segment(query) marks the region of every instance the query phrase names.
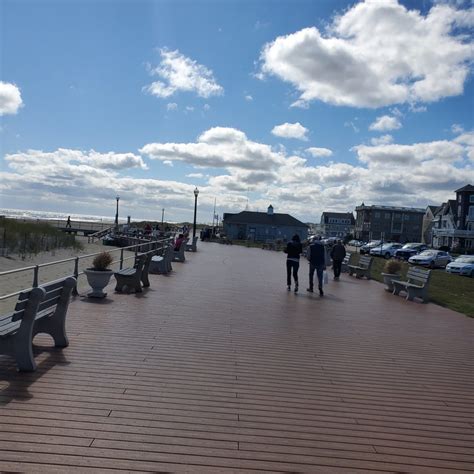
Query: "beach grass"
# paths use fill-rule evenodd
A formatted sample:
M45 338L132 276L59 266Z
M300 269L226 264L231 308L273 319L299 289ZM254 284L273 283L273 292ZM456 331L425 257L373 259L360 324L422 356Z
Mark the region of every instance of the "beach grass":
M40 252L63 248L71 248L77 250L82 250L82 244L76 240L75 236L70 234L66 234L49 224L41 221L33 222L24 222L14 219L0 218L0 247L4 249L5 254L16 253L23 256L31 255L35 255Z

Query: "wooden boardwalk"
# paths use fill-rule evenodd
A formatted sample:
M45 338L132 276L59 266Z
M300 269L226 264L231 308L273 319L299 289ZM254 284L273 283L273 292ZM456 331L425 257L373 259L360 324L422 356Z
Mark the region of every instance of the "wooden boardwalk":
M472 473L474 469L474 349L474 320L432 304L411 303L384 292L382 284L344 277L338 282L329 281L324 298L306 293L307 265L304 261L300 271L300 294L286 292L284 253L199 242L198 254L188 254L186 264L175 263L171 276L151 275L151 288L140 295L118 295L109 290L109 298L100 303L77 297L68 314L69 347L61 352L49 349L49 339L39 336L38 371L33 374L17 374L12 359L0 355L0 472L181 472L204 473L270 472L341 473Z

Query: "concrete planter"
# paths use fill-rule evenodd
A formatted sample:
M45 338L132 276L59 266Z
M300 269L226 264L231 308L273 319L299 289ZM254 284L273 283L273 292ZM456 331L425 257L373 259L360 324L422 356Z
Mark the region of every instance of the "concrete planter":
M93 298L105 298L107 294L103 290L108 284L113 273L113 270L102 270L102 271L91 269L87 269L83 271L87 278L88 282L92 289L92 292L89 292L87 296Z
M380 273L383 277L384 282L386 286L385 290L391 292L393 292L394 288L392 282L394 280L400 280L400 275L398 274L394 274Z

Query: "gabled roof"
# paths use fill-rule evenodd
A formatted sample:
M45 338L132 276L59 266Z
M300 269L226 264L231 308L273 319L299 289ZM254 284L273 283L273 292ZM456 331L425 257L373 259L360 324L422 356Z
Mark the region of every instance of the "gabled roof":
M456 218L457 212L456 204L456 200L450 200L445 203L442 204L437 210L435 215L440 216L451 214L452 214L453 218Z
M243 211L235 214L229 213L225 213L223 217L225 223L230 224L257 224L275 226L307 227L306 224L287 214L283 214L279 213L269 214L262 212Z
M439 210L441 206L427 205L429 206L427 206L432 213L433 215Z
M340 212L323 212L321 216L323 221L327 223L327 219L332 218L341 218L350 219L352 224L356 223L355 222L354 215L350 212L344 212L346 213Z
M459 192L474 191L474 186L470 184L467 184L467 185L455 191L457 193Z

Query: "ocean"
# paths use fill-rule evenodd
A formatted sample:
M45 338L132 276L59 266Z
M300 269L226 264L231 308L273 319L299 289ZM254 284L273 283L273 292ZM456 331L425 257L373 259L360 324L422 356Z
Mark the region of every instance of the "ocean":
M43 211L11 209L6 209L0 208L0 216L8 218L31 220L62 220L66 221L69 215L72 221L91 222L108 223L113 224L114 222L115 216L101 216L91 215ZM126 222L126 218L119 218L119 222Z

